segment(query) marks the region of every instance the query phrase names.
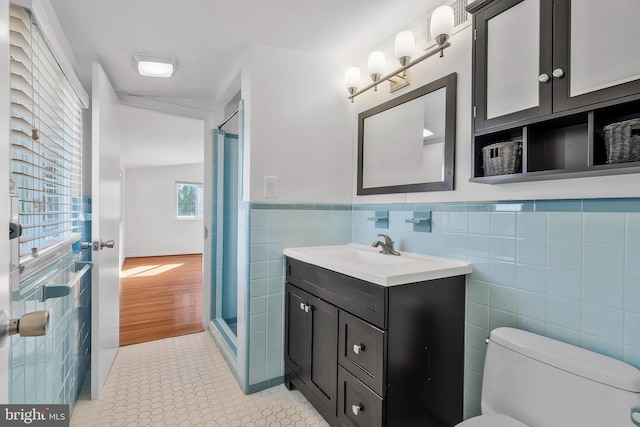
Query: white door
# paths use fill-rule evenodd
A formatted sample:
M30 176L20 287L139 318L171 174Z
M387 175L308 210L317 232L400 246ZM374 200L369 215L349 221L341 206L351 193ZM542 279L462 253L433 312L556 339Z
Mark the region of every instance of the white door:
M98 399L119 347L119 296L120 292L119 271L119 234L121 207L120 156L117 120L117 108L119 102L113 89L100 65L94 63L92 73L92 153L92 242L104 242L114 241L114 248L103 247L98 243L98 251L93 248L92 257L94 264L92 277L91 399Z

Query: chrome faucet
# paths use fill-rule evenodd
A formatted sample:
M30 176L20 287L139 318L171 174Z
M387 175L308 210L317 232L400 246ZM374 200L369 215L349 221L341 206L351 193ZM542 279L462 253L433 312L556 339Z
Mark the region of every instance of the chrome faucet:
M380 241L374 241L371 246L374 247L380 247L381 250L380 253L399 256L402 255L394 249L394 243L390 237L384 234L378 234L379 237L383 237L385 241L384 243Z

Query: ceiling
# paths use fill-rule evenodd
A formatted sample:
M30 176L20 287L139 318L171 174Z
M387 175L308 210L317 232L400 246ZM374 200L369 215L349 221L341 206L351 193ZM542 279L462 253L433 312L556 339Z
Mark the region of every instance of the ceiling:
M90 94L91 62L100 62L117 94L130 95L208 111L212 110L225 88L220 86L227 81L244 48L253 44L332 55L348 64L359 60L373 46L391 37L405 25L444 2L437 0L50 0L75 55L78 77ZM144 53L175 56L179 62L177 73L170 79L148 78L138 76L128 61L133 53Z

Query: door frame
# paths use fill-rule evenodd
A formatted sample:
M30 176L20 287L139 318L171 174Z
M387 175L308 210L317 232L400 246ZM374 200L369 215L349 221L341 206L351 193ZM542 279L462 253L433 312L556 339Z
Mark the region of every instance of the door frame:
M10 154L10 81L9 26L9 0L0 0L0 27L3 31L0 35L0 67L4 70L0 74L0 120L0 129L6 130L5 137L0 145L0 176L5 176L0 185L0 221L6 225L10 221L9 202ZM0 239L0 284L0 308L10 313L11 305L11 292L9 280L9 257L10 245L8 237L5 233L4 237ZM5 404L9 402L9 353L10 339L7 338L4 346L0 348L0 404Z

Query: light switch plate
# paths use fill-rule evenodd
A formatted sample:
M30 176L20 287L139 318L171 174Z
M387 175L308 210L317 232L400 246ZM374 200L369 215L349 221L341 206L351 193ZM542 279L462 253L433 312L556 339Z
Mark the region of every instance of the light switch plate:
M278 197L278 177L270 176L264 176L264 198L274 199Z

